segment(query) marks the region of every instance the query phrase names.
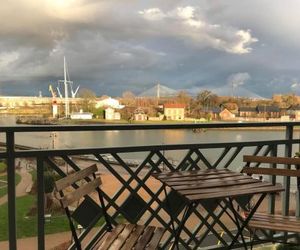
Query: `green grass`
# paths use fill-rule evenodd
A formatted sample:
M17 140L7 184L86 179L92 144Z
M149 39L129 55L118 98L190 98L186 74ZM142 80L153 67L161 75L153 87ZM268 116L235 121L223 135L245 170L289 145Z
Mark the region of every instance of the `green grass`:
M7 165L5 164L7 163L1 162L0 163L0 173L2 173L6 172Z
M1 197L7 194L7 187L2 187L4 188L0 188L0 197ZM19 184L21 180L21 176L19 174L15 174L15 181L17 186ZM7 176L6 175L4 176L0 176L0 180L5 180L5 181L7 180Z
M32 176L32 182L34 183L36 181L37 177L37 171L35 170L33 170L29 172Z
M16 205L17 209L16 213L17 229L17 237L19 238L32 237L37 235L37 217L35 216L30 217L26 218L26 214L30 209L36 201L35 197L31 195L20 197L16 199ZM68 222L67 217L63 214L64 215L54 216L52 215L51 221L45 223L45 233L49 234L67 231L70 231ZM7 207L7 203L0 206L0 241L4 241L8 239L8 230L7 226L8 224Z
M20 197L16 199L16 205L17 209L16 213L17 229L17 238L33 237L37 236L37 216L32 216L28 217L26 215L30 210L36 202L36 197L32 195L28 195L26 196ZM69 223L66 215L65 213L57 215L53 214L51 220L45 222L45 234L50 234L62 232L70 231ZM4 241L8 240L8 218L7 203L0 206L0 241ZM96 225L97 227L102 225L104 221L103 216ZM116 219L120 222L124 220L122 216Z

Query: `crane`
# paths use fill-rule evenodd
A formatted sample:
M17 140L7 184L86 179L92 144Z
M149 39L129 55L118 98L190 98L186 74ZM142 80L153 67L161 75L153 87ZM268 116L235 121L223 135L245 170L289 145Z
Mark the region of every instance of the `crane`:
M75 98L80 86L77 86L76 90L74 92L73 87L73 82L70 82L70 85L72 98Z
M50 93L51 91L52 97L52 110L53 118L57 118L58 116L58 107L56 99L57 95L55 91L54 91L52 86L50 83L49 88Z
M56 94L54 90L53 89L52 85L50 83L49 88L50 93L51 92L53 100L54 99L55 99L57 95Z
M60 98L63 98L62 94L60 90L60 84L58 81L57 91L59 95Z

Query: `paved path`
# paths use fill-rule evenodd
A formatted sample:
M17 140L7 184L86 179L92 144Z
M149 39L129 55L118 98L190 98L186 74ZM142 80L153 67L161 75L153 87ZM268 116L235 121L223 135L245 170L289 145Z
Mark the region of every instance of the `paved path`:
M27 195L26 190L29 185L32 185L32 175L28 173L28 172L25 167L20 168L22 169L15 171L21 176L21 180L20 182L16 187L16 197L24 196ZM0 198L0 205L1 205L7 202L7 195L6 195Z
M63 232L61 233L53 234L45 236L45 250L49 250L59 245L60 244L70 240L71 238L71 233L69 232ZM37 237L28 237L30 238L18 239L17 244L17 249L20 250L37 250ZM4 241L0 242L0 249L3 250L8 250L9 248L8 243L7 241Z

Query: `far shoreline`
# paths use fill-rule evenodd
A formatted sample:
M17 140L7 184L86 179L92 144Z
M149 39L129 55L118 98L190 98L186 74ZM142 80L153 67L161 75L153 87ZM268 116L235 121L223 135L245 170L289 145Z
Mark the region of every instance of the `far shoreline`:
M207 124L219 123L221 122L225 124L227 123L237 123L235 124L244 123L249 123L253 122L262 123L264 122L251 121L247 121L243 122L237 120L231 121L215 121L203 122L188 120L182 121L164 120L156 121L148 120L144 121L126 120L116 120L94 119L88 120L76 119L78 120L64 119L43 118L41 119L36 118L32 119L22 119L24 120L19 119L16 124L25 125L33 125L31 126L40 125L50 125L48 126L57 125L106 125L136 125L140 124L147 125L159 125L182 124L200 124L205 126ZM269 126L263 127L265 126L253 127L234 127L212 128L205 128L204 126L205 131L200 131L203 132L210 130L234 130L239 131L237 130L248 131L258 130L271 131L284 131L287 127L283 125L284 126ZM294 131L300 131L300 126L294 126ZM48 122L45 121L48 120Z

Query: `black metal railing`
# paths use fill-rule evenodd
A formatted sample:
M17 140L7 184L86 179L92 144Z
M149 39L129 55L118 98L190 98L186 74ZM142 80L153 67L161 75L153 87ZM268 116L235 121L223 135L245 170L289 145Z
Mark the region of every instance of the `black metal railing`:
M78 171L81 167L75 159L84 157L88 155L100 165L102 169L111 174L120 185L113 195L104 193L105 200L113 223L117 221L120 215L130 222L144 221L145 226L154 222L168 229L170 235L164 239L163 246L167 246L172 240L171 220L166 217L166 200L162 185L148 186L153 172L180 170L181 171L204 168L227 168L239 170L243 167L242 158L243 154L282 156L292 157L299 150L300 138L294 138L296 129L300 122L276 122L272 123L225 123L191 124L145 125L112 125L68 126L28 126L0 127L0 132L5 134L6 142L6 148L0 153L0 157L7 160L8 202L8 230L9 250L17 250L16 215L16 203L15 162L17 158L35 158L37 174L37 211L38 250L45 250L44 183L44 165L49 166L61 176L66 176L65 172L53 158L60 158L71 170ZM31 133L33 137L35 133L44 132L68 132L75 133L81 131L137 130L202 129L263 129L264 127L285 130L285 135L283 139L230 142L201 143L185 144L124 146L83 148L79 145L73 148L61 149L16 149L15 137L22 133ZM233 237L221 220L211 224L199 223L193 226L184 226L183 235L179 242L183 247L192 249L206 241L210 231L216 232L212 234L220 244L207 243L210 249L221 249L226 247L226 240L220 235L220 231L227 232L228 238ZM290 207L290 193L291 183L290 178L284 177L283 184L286 189L282 198L282 214L288 214ZM180 215L182 200L169 190L169 194L176 203L177 214ZM141 154L138 161L128 161L124 155L130 153ZM201 213L196 209L193 214L204 221L208 221L211 215ZM268 212L273 213L275 209L275 196L270 196ZM166 156L168 152L181 152L179 157L175 160ZM80 236L80 241L88 234L91 228L87 228ZM224 211L215 213L215 218L221 218ZM296 197L297 201L296 211L299 211L299 193ZM143 211L136 213L128 213L128 210ZM208 157L206 152L213 152L213 157ZM97 234L101 234L104 229L100 227ZM179 219L175 217L175 223L179 224ZM92 248L93 239L88 247Z

